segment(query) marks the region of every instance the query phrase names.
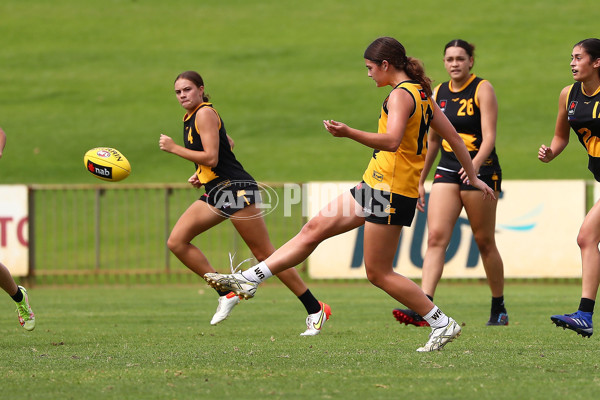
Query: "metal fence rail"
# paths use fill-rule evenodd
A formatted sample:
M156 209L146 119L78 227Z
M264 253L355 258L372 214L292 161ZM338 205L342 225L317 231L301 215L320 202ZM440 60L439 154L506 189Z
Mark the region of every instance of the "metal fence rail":
M198 280L166 247L166 242L172 228L183 211L204 192L185 185L36 185L30 186L29 236L30 268L30 280L40 284L83 283L119 283L194 282ZM203 251L217 270L226 271L229 266L228 252L236 252L236 259L242 260L252 256L230 222L226 221L194 239L193 243ZM301 204L291 206L292 214L285 217L283 207L275 208L265 219L272 241L277 248L299 231L303 223ZM270 188L279 195L283 197L283 184L270 184Z

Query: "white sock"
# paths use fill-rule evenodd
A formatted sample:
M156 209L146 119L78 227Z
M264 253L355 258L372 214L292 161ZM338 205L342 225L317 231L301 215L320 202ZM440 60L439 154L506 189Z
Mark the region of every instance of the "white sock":
M434 305L433 309L429 312L423 317L430 325L433 328L439 328L448 325L449 321L448 316L436 306Z
M261 283L273 276L272 272L270 270L264 262L260 262L260 263L249 269L242 272L242 276L248 280L257 283Z

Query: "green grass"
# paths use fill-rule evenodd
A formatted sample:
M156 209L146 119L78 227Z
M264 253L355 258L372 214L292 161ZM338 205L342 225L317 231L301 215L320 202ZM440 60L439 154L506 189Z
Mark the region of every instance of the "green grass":
M36 331L24 332L12 314L12 303L5 297L0 315L0 370L3 392L17 394L22 399L186 399L190 398L363 399L411 398L416 399L498 399L596 398L600 393L597 339L583 339L572 332L552 327L549 318L550 314L574 310L579 293L579 283L510 283L506 290L506 300L511 319L509 327L485 327L489 310L489 289L482 283L441 283L435 301L463 326L463 335L440 352L421 354L414 351L426 341L429 329L401 326L392 318L391 311L397 304L381 291L367 284L357 283L310 284L314 293L332 306L333 315L321 336L306 338L298 336L304 327L304 308L281 284L267 284L254 299L241 304L227 321L215 327L208 324L216 305L216 295L205 286L165 286L58 288L43 287L30 289L31 302L38 317Z
M598 20L600 10L583 0L564 2L556 0L486 2L454 1L449 9L432 0L421 1L418 7L407 1L381 0L376 5L360 0L307 1L277 0L202 2L190 0L94 0L79 2L74 0L32 1L5 0L0 4L2 48L0 67L0 123L10 138L0 166L0 183L98 183L83 167L82 158L87 149L99 146L117 147L129 158L134 172L125 183L184 182L191 172L191 164L158 150L158 135L165 132L180 140L182 111L173 96L173 78L184 69L198 69L205 77L206 87L237 143L235 151L247 168L261 181L359 180L371 151L352 141L332 138L322 127L321 119L339 119L361 129L374 130L381 102L389 89L376 89L366 74L361 54L375 37L387 34L401 39L410 54L423 60L430 76L438 83L447 79L441 60L444 43L458 36L477 44L475 73L491 80L498 94L500 113L497 145L506 179L588 178L584 150L575 140L553 164L543 166L536 158L538 147L552 138L559 91L572 81L568 64L572 45L580 39L598 35L594 23L569 24L565 15L586 15L585 21Z

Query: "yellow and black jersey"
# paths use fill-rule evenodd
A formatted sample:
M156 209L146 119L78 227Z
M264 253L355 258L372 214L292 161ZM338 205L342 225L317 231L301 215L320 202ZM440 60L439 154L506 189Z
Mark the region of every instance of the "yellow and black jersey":
M185 147L192 150L199 151L204 151L201 139L196 124L196 114L201 108L208 107L216 113L219 119L219 147L218 162L216 166L212 168L207 166L196 164L196 173L201 183L204 184L207 192L220 183L229 180L235 180L254 181L253 177L246 171L236 158L231 149L224 124L221 118L211 103L204 102L193 112L184 116L184 129L183 134Z
M414 110L410 116L400 145L395 152L375 150L363 177L366 184L373 188L413 198L418 198L418 184L427 150L426 144L429 127L433 114L433 101L425 92L417 81L403 81L392 90L405 90L411 95L414 101ZM378 126L378 134L387 134L388 113L387 104L389 98L389 94L383 103L380 114Z
M570 88L566 104L568 121L572 129L576 133L581 144L586 148L589 157L588 168L594 175L595 179L600 182L600 87L596 92L591 95L587 95L583 91L581 82L575 82Z
M481 114L477 97L481 83L486 81L473 74L467 82L460 88L451 88L451 82L445 82L437 86L433 93L436 102L462 138L469 152L472 160L477 155L483 140L481 125ZM441 155L438 167L455 172L459 171L462 167L447 141L442 140ZM495 147L479 169L479 175L487 175L501 172Z

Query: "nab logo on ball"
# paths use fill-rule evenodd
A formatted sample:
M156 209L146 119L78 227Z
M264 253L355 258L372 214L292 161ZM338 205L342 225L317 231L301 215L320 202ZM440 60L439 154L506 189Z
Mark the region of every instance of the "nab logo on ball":
M89 172L96 177L103 180L115 182L125 179L131 172L131 167L129 162L124 155L114 148L104 147L91 149L84 154L84 163Z
M113 180L112 173L112 167L107 167L98 165L93 162L88 160L88 171L97 176L111 181Z

